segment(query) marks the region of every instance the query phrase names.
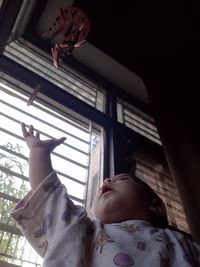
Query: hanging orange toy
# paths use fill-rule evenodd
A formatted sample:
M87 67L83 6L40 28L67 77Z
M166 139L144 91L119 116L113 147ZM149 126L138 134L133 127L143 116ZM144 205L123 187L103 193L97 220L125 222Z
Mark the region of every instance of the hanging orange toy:
M78 47L82 44L85 43L90 29L90 24L88 18L84 12L78 8L74 7L69 7L64 9L60 8L60 14L53 23L51 27L49 27L49 31L42 36L51 42L52 42L54 38L59 38L59 43L56 43L51 50L53 59L53 63L56 68L60 67L59 66L59 62L64 56L71 55L73 51L74 47Z

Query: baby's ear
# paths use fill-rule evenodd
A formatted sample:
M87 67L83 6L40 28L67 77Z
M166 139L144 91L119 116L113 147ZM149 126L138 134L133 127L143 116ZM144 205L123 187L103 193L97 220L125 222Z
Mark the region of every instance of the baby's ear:
M165 218L166 216L166 209L164 204L160 199L156 198L152 200L150 207L150 211L152 212L157 216L155 217L161 218Z
M166 212L165 206L163 204L160 199L156 198L154 198L151 202L150 209L151 211L156 213L161 216L165 214Z

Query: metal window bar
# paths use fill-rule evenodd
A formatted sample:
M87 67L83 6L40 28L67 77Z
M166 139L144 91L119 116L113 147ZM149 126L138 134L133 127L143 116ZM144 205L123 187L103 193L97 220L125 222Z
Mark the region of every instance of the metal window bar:
M28 93L24 91L23 93L24 95L18 93L17 90L19 90L19 87L14 84L15 83L18 81L14 80L12 82L12 77L6 75L0 71L0 77L2 77L4 82L4 84L0 84L1 91L6 92L6 93L11 95L12 96L16 96L17 94L18 99L19 99L26 102L28 97L24 96ZM64 122L68 123L69 121L66 116L67 114L62 115L59 113L58 115L58 110L54 111L54 107L50 107L52 108L50 109L45 106L40 104L39 102L37 103L33 102L32 106L45 112L48 110L48 114L53 116L53 117L59 119L57 120L62 120L62 122ZM80 120L76 117L74 117L71 113L70 115L70 119L71 117L70 124L72 125L86 133L88 133L87 126L88 128L88 123L83 122L85 121ZM43 99L44 103L45 105L45 101ZM6 85L9 84L9 87ZM22 85L23 84L19 85L22 86Z
M143 120L139 119L139 117L135 115L130 113L129 111L128 113L126 109L124 113L125 115L125 120L126 120L133 124L137 127L140 128L140 129L150 133L151 135L156 137L159 138L159 136L157 132L156 127L149 123Z
M153 131L157 132L157 130L154 124L155 124L154 120L148 115L144 113L143 115L141 111L140 112L135 108L125 107L124 113L128 116L129 116L135 119L135 120Z
M13 110L17 110L21 113L28 116L28 117L33 118L38 121L44 123L44 124L49 126L53 129L55 129L59 130L59 132L67 134L69 136L71 136L77 140L84 141L84 143L88 144L89 147L89 143L81 138L77 137L74 135L67 133L69 132L64 131L61 129L57 127L55 127L55 125L49 123L39 118L38 120L37 117L26 112L23 112L21 109L17 108L16 108L12 105L8 104L7 106L12 108ZM13 118L12 117L1 112L0 111L0 115L9 119L10 120L19 124L21 123L20 121ZM87 156L89 154L73 146L64 144L63 145L71 148L76 151L80 153L82 153ZM41 131L40 131L43 135L49 138L51 138L53 137L49 135ZM0 103L6 104L5 103L5 101L1 101L0 99ZM86 166L78 164L83 168ZM73 162L72 160L71 162ZM56 156L56 153L55 154Z
M49 126L54 128L54 129L58 130L66 135L70 136L80 141L89 145L89 142L80 138L57 127L41 119L37 119L37 117L32 115L27 114L29 113L24 112L24 114L28 115L28 116L37 120L43 123L44 123ZM16 123L21 124L21 122L19 120L15 119L12 117L8 115L1 112L0 111L0 116L7 118L9 120L11 120ZM76 147L69 144L63 144L66 146L87 156L88 156L88 153L81 150ZM53 137L41 131L39 132L49 138L51 138ZM0 103L6 102L0 100ZM20 110L18 109L16 108L16 110ZM14 107L11 108L15 109Z
M42 119L35 116L29 113L22 110L23 109L18 108L11 104L4 102L6 101L0 100L0 103L4 104L9 107L20 112L21 113L30 117L36 119L41 122L46 124L47 125L48 125L55 128L56 129L57 129L64 134L66 134L76 138L77 139L87 144L89 144L89 142L88 142L82 138L76 136L71 133L64 131L64 130L57 127L46 121L42 120ZM80 127L76 127L79 128L82 132L82 128ZM89 132L85 130L84 132L86 133L90 133ZM2 115L7 115L5 114L1 112Z
M44 66L39 66L41 67L36 68L36 65L34 68L34 62L33 60L32 65L29 65L30 63L29 61L27 62L22 59L21 56L19 57L15 55L12 55L12 53L9 53L9 56L11 59L16 61L25 67L26 67L32 71L46 79L59 87L78 97L81 100L92 106L94 106L94 97L92 102L91 97L92 96L84 94L84 91L81 89L78 96L77 93L78 89L79 88L72 88L76 86L71 85L71 87L66 86L66 84L59 79L59 77L54 78L55 74L53 75L54 72L49 69L44 75L41 72L41 68L44 68ZM29 67L27 67L27 63L28 65ZM52 66L49 68L53 68ZM8 56L7 53L6 56ZM18 62L17 60L18 58Z
M45 77L46 78L51 81L55 81L55 84L59 85L62 85L58 87L69 89L68 90L76 93L78 91L80 95L88 101L92 103L94 103L95 98L94 97L96 93L91 90L88 90L88 88L83 86L80 87L79 84L78 84L69 77L66 84L66 77L63 76L61 72L56 73L58 75L55 75L55 70L54 66L49 64L47 69L46 72L42 73ZM44 68L44 64L42 64L42 60L37 60L37 58L33 57L35 56L29 57L26 56L27 51L26 50L24 54L20 46L16 46L12 47L14 43L11 43L6 49L7 53L8 51L11 58L16 57L16 60L20 61L21 64L26 67L27 63L29 64L31 58L32 64L28 66L29 69L37 73L41 72L41 68ZM52 78L52 74L54 78L53 80ZM89 97L93 99L93 101L89 98ZM66 88L66 86L68 87L70 88Z
M7 168L0 166L0 171L1 171L5 173L10 175L25 181L29 181L28 177L27 177L16 172L11 170L8 168ZM87 184L76 179L74 179L74 178L64 174L64 173L57 171L58 174L65 177L66 178L82 185L86 185ZM72 199L77 201L83 204L85 202L82 199L74 197L75 196L71 196ZM12 153L11 149L9 152ZM7 148L6 151L8 151ZM18 200L19 202L19 199Z
M97 86L93 83L88 81L86 82L84 78L72 72L71 70L63 68L56 69L47 55L40 55L35 47L31 48L27 46L32 46L26 41L24 41L21 37L20 41L15 41L6 46L4 53L4 55L8 57L34 72L58 86L72 94L81 100L101 111L105 113L105 90ZM97 98L100 94L102 98Z
M35 116L31 114L30 114L27 112L22 111L21 109L14 106L13 105L6 102L2 100L1 99L1 103L6 105L12 108L13 108L18 111L23 113L24 114L28 115L26 116L31 116L32 118L36 118L40 121L43 122L45 122L40 118L38 118ZM69 123L75 127L86 133L88 133L88 130L84 129L83 128L79 126L79 128L75 123L71 123L71 121L69 122L70 121L66 121L66 123ZM50 115L54 115L54 114L44 109L43 108L43 111L49 114ZM37 105L32 105L35 107L41 109L42 112L42 110L38 105ZM60 132L67 133L61 129L58 130L62 131ZM48 125L53 126L50 123L46 122ZM83 139L79 139L84 142L86 141ZM61 119L57 116L57 117L59 120ZM73 136L73 134L70 135ZM78 138L77 135L76 138ZM86 143L88 143L87 141Z
M155 125L154 119L140 110L124 101L118 98L117 101L117 114L118 122L125 124L128 127L147 138L160 145L161 145L161 143L157 129Z
M10 170L10 169L2 167L1 165L0 167L0 171L4 172L5 173L10 175L10 176L18 178L25 181L29 181L28 177L21 175L15 172ZM75 181L76 183L80 183L82 185L86 185L86 183L82 183L82 182L75 179L69 176L64 174L61 172L57 171L58 174L65 177L65 178ZM69 195L71 199L83 204L84 204L84 200L76 197L69 194ZM17 199L17 203L19 200L21 199ZM7 195L7 199L9 196L10 195Z
M60 152L55 152L52 154L60 160L74 164L74 166L84 169L85 175L85 179L83 180L75 178L68 173L61 171L56 167L58 175L65 179L65 181L70 181L78 186L78 184L83 187L86 193L88 175L90 150L95 134L100 138L100 134L96 128L94 128L93 124L87 120L79 123L79 119L74 119L75 117L68 115L64 116L57 107L50 111L51 106L46 107L41 105L42 101L39 102L35 101L34 107L51 116L56 118L69 125L72 124L75 130L79 131L82 135L77 136L75 132L74 134L68 132L66 126L65 130L60 129L57 125L44 120L43 114L42 118L31 113L32 112L28 112L17 104L18 99L26 104L28 98L23 94L21 94L19 88L17 93L16 91L5 87L0 86L0 95L2 90L2 92L6 93L7 99L0 99L0 114L1 118L0 123L0 134L7 137L8 141L10 137L18 143L24 139L18 134L18 131L13 129L18 129L21 122L19 114L27 116L28 120L34 120L51 128L59 131L59 132L72 137L83 145L88 146L87 151L82 150L80 146L65 144L62 147L70 148L78 152L88 158L87 164L80 163L78 157L75 161L69 157L64 155ZM0 217L1 244L3 242L5 250L0 252L0 260L2 259L14 264L18 264L22 266L26 266L26 263L33 264L33 267L41 266L41 259L36 255L33 261L32 253L31 251L27 252L29 260L25 259L23 251L27 247L26 243L22 244L19 237L21 234L20 230L17 228L15 223L2 213ZM0 155L3 154L10 159L27 162L28 158L24 152L16 151L9 148L4 144L0 143ZM5 167L1 163L0 168L0 179L2 174L12 178L14 182L21 181L28 182L28 177L19 171ZM0 196L0 200L6 201L7 205L11 208L20 200L18 198L9 193L1 191ZM85 205L84 193L82 199L78 195L69 193L70 198L80 205ZM51 138L54 136L53 135L47 134L43 129L42 132L43 136ZM23 248L20 255L16 255L17 248L19 247ZM9 102L9 98L14 98L16 105L14 107L13 101ZM14 246L13 239L16 239L15 248L11 249L11 245ZM56 108L58 109L58 113L55 112ZM7 80L6 82L7 86L9 85ZM5 81L0 80L0 83ZM16 126L12 129L9 129L14 126ZM8 109L4 110L6 106ZM15 113L11 112L12 109Z
M52 155L55 155L59 157L60 158L67 160L67 161L77 165L78 166L82 168L85 168L86 170L87 166L82 164L77 161L75 161L71 159L68 157L62 155L55 152L52 152ZM41 134L50 139L51 138L52 138L54 137L41 131L40 132ZM15 135L17 134L11 134L17 138L21 139L22 141L23 139L24 138L19 138L20 136ZM0 126L0 129L5 132L9 133L9 131L7 131L3 129L2 130ZM80 152L80 150L72 148L75 150ZM7 116L3 116L6 117L8 118L10 116L5 115ZM19 120L18 122L17 120L18 124L20 124ZM66 144L62 144L66 146L67 146ZM72 147L70 146L68 144L68 147ZM12 121L15 121L13 118ZM35 130L37 130L36 127Z
M136 120L134 120L130 117L132 116L125 115L125 119L126 123L132 125L132 126L137 128L141 131L142 131L147 135L149 135L153 137L154 138L159 139L159 135L154 131L149 128L148 128L141 123Z
M17 54L22 55L20 54L26 55L28 51L29 57L30 59L37 63L38 63L38 67L45 66L51 67L52 66L51 61L42 56L37 53L37 57L35 57L35 51L32 49L23 44L22 38L21 41L16 41L12 43L8 46L8 50L13 51L14 54ZM67 78L67 81L71 82L70 87L73 85L77 86L80 89L82 89L90 95L95 96L96 92L95 85L91 85L81 79L75 74L73 74L69 71ZM66 73L64 69L60 68L61 70L60 72L58 69L52 68L55 69L56 73L57 74L59 78L63 78L66 79ZM48 70L50 68L47 68L47 72ZM16 50L18 53L15 53ZM23 58L26 59L26 58L27 57Z

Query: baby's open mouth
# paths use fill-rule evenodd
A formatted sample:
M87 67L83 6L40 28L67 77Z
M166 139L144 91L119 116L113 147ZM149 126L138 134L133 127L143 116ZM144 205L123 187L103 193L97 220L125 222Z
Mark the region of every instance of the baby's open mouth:
M105 185L102 187L101 194L102 195L113 190L111 189L113 188L109 187L111 186Z

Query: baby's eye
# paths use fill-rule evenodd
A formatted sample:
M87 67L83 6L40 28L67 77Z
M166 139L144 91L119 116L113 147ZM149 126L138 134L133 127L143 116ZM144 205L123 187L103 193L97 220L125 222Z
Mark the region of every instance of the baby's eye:
M128 177L120 177L119 179L120 181L125 180L130 180L130 178Z

